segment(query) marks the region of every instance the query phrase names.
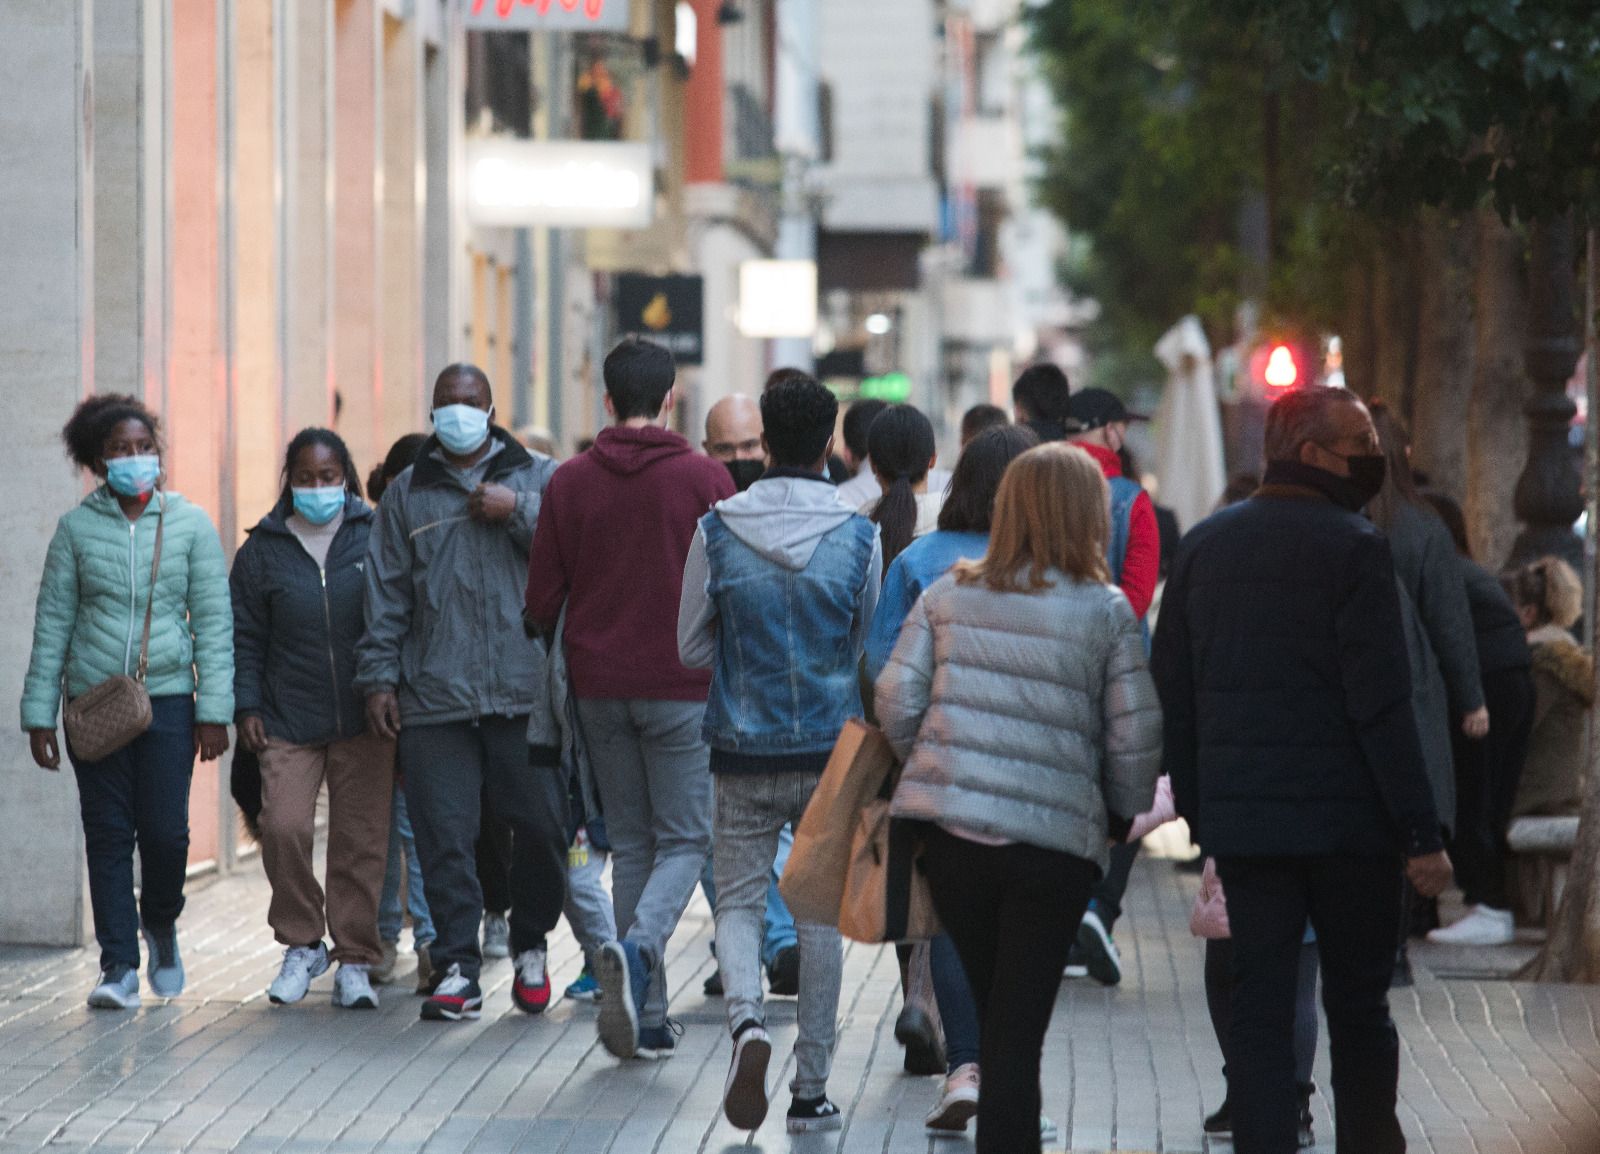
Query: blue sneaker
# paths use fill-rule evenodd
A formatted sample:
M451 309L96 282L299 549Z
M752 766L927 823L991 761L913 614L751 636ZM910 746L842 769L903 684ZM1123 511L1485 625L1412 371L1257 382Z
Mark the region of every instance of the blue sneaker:
M633 1059L639 1048L639 1013L647 994L650 977L649 970L637 945L628 941L613 941L602 946L598 958L600 985L609 993L600 1003L597 1027L601 1042L612 1055L621 1059Z
M139 980L137 968L123 964L114 966L100 974L99 980L89 996L88 1005L93 1008L108 1009L137 1009L140 1005Z
M685 1031L681 1024L668 1018L661 1026L642 1027L639 1032L639 1042L635 1057L640 1059L655 1060L666 1060L672 1058L675 1053L677 1039Z
M178 948L175 925L159 929L141 926L148 957L147 977L153 994L165 998L172 998L181 995L185 987L186 976Z
M601 997L601 990L599 984L586 965L577 979L565 988L564 995L568 1000L592 1002L598 1002Z

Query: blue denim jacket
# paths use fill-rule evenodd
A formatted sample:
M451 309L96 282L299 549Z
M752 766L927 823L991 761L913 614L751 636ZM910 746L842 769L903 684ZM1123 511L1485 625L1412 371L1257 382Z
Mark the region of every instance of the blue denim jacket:
M807 477L779 476L757 482L749 491L720 504L703 518L687 564L680 614L680 653L686 665L709 665L714 673L703 726L717 772L772 772L787 768L808 769L831 750L845 721L862 713L857 665L877 596L882 557L875 525L839 504L830 485Z
M883 592L866 643L865 668L868 678L874 682L887 664L911 608L924 591L947 573L958 561L980 559L987 553L989 533L938 530L915 540L892 561L884 581Z

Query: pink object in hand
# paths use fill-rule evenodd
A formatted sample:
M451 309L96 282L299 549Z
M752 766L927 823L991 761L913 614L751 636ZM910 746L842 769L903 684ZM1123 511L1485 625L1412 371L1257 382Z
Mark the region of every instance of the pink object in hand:
M1134 818L1128 838L1128 843L1137 842L1158 828L1176 819L1177 815L1170 778L1163 774L1157 782L1154 800L1151 810Z

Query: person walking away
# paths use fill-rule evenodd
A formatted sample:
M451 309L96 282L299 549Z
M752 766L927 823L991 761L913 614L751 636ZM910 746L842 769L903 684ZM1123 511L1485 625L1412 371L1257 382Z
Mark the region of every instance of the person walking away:
M613 420L589 452L565 463L551 480L527 572L526 611L529 622L553 631L565 606L564 641L573 697L612 847L612 883L618 939L600 949L598 1036L616 1058L657 1057L672 1053L676 1038L667 1021L666 946L695 889L710 842L709 753L699 731L710 677L679 662L674 614L695 523L714 503L736 491L728 469L694 451L685 439L665 426L673 413L675 368L671 354L661 345L630 338L613 349L603 364L607 411Z
M1388 538L1404 596L1402 600L1418 729L1440 820L1453 824L1456 812L1455 781L1451 734L1456 728L1472 741L1482 741L1489 732L1490 721L1484 698L1471 613L1460 566L1448 530L1421 497L1410 473L1410 439L1402 423L1384 404L1375 401L1371 414L1385 461L1383 486L1367 507L1367 513ZM1437 926L1436 906L1421 903L1407 890L1400 945L1393 979L1398 986L1409 986L1413 980L1405 938Z
M382 959L372 972L372 981L382 984L392 981L398 961L399 943L406 913L411 914L417 993L426 994L433 988L431 959L426 949L435 936L407 808L402 778L396 771L393 784L388 851L383 885L379 903L378 926L382 947ZM367 481L367 499L375 508L391 481L413 463L426 435L413 433L398 438L381 464L372 470ZM405 905L401 901L402 879L405 887Z
M1578 814L1582 802L1586 767L1586 722L1594 701L1593 659L1577 644L1570 631L1582 613L1582 583L1570 566L1556 557L1545 557L1512 572L1506 579L1507 589L1525 627L1531 652L1536 701L1526 760L1512 808L1513 817Z
M1128 411L1120 399L1105 389L1090 388L1071 396L1067 411L1075 432L1070 432L1067 441L1090 455L1101 469L1110 489L1111 517L1107 558L1113 582L1121 589L1148 637L1146 622L1161 575L1160 528L1151 498L1134 479L1124 475L1122 455L1131 421L1146 419ZM1132 870L1141 844L1138 840L1120 843L1111 848L1109 868L1096 886L1081 927L1068 971L1071 976L1085 974L1108 986L1121 981L1121 958L1113 937Z
M683 575L676 642L684 665L713 671L704 724L715 788L714 865L717 892L716 931L734 1048L724 1094L724 1115L737 1129L756 1130L768 1111L765 1076L773 1045L764 1025L760 978L760 949L764 898L781 828L799 823L845 720L862 713L857 665L878 598L882 557L875 526L840 502L825 474L837 412L834 395L812 378L796 374L762 393L761 408L769 471L745 493L721 502L699 522ZM836 927L801 922L798 927L800 973L796 1070L786 1125L790 1133L838 1129L842 1119L827 1095L842 969L842 943Z
M1167 585L1151 662L1166 718L1163 766L1170 775L1179 813L1217 864L1233 935L1232 1016L1227 1053L1234 1145L1239 1154L1280 1154L1295 1147L1298 1113L1294 1058L1295 994L1307 919L1317 935L1332 1050L1337 1150L1342 1154L1398 1154L1405 1146L1396 1114L1399 1044L1386 999L1399 937L1401 881L1406 876L1424 897L1439 894L1451 877L1416 724L1393 557L1382 533L1359 513L1379 490L1384 465L1367 407L1343 388L1295 390L1272 405L1266 421L1266 482L1253 498L1209 517L1186 536Z
M201 508L162 488L164 454L157 417L133 397L106 393L81 402L61 432L70 460L100 483L81 503L62 517L48 547L37 602L34 636L21 704L21 719L35 764L53 772L61 766L56 720L62 704L117 676L138 677L151 695L152 723L125 748L96 761L83 761L68 747L78 786L95 934L101 951L99 977L88 999L93 1008L128 1009L140 1006L140 936L144 937L151 991L163 999L180 995L186 982L175 927L183 908L189 841L189 792L194 760L215 761L228 749L227 725L233 718L233 642L225 562L218 534ZM134 895L133 853L137 844L141 869L138 901Z
M883 733L906 762L890 809L895 818L925 823L923 863L937 913L960 956L978 1008L981 1066L976 1147L980 1153L1040 1151L1040 1057L1066 958L1094 882L1106 865L1106 838L1125 836L1134 817L1150 807L1159 770L1162 722L1139 628L1123 596L1110 586L1104 555L1108 532L1106 483L1092 459L1056 443L1031 449L1012 462L999 486L988 548L981 560L960 562L915 603L875 690Z
M914 539L935 530L946 489L931 490L930 476L937 459L934 431L929 419L912 405L894 405L878 415L869 431L872 467L882 494L861 506L861 512L879 526L886 566Z
M489 381L478 367L459 363L442 370L433 390L433 434L382 496L367 561L366 630L357 650L357 688L366 695L368 726L379 736L394 739L438 939L428 948L438 983L420 1010L425 1020L457 1021L481 1016L479 924L484 902L474 863L482 789L513 830L511 936L514 1005L528 1013L541 1013L550 1000L546 936L556 925L564 903L567 838L567 782L560 765L560 736L550 702L545 643L522 626L522 592L529 548L554 462L531 454L493 422L494 403Z
M766 471L759 404L744 394L731 394L716 402L707 413L704 448L708 456L723 463L732 475L738 492L744 492ZM781 834L769 882L762 948L763 963L767 972L770 992L780 996L796 996L799 988L798 937L794 920L780 894L778 883L793 843L793 831L786 825ZM708 905L715 911L716 896L712 856L708 853L700 880ZM709 997L720 997L725 994L720 971L716 969L704 980L703 991ZM769 376L766 387L779 383L798 370L779 369ZM715 957L715 940L710 946Z
M1509 852L1506 836L1532 730L1535 698L1531 655L1520 616L1498 579L1472 560L1464 516L1454 500L1439 492L1423 494L1450 532L1465 585L1475 638L1484 700L1493 722L1487 737L1474 740L1457 728L1451 733L1456 780L1456 818L1450 850L1469 913L1454 924L1430 932L1427 939L1443 945L1508 945L1515 937L1507 868Z
M844 443L839 449L851 477L838 485L839 500L851 509L861 509L878 499L884 493L884 486L871 461L869 438L870 430L877 418L890 407L885 401L868 399L853 402L845 414L841 427ZM927 480L929 490L941 495L949 485L950 471L931 467ZM768 388L774 379L785 373L799 373L798 369L780 369L769 378Z
M965 447L953 473L949 494L939 513L938 530L912 542L888 568L865 648L865 672L869 683L875 683L889 659L908 614L922 593L960 561L981 559L987 550L995 497L1009 462L1040 442L1031 429L1006 423L982 431ZM931 983L945 1042L945 1079L939 1101L925 1119L925 1128L932 1135L961 1134L977 1110L980 1080L977 1008L957 951L948 934L942 934L929 943ZM912 1047L907 1048L907 1066L913 1061Z
M1011 423L1008 414L999 406L987 403L979 403L968 408L963 415L960 428L960 445L962 453L979 434L992 427L1003 426Z
M1064 371L1051 362L1040 362L1023 370L1014 383L1012 393L1016 422L1031 428L1043 443L1063 440L1077 427L1070 413L1071 385Z
M260 757L263 803L259 823L263 864L273 892L267 918L285 952L280 970L267 992L277 1006L303 1000L312 981L337 962L332 1002L341 1008L377 1009L370 971L384 960L377 916L386 861L394 771L394 745L366 729L362 696L354 689L355 648L363 629L364 574L372 517L345 442L327 429L309 428L287 446L281 496L238 551L230 578L236 655L234 693L240 744ZM328 791L327 896L314 875L313 851L316 802L325 781ZM335 941L331 954L323 939L325 929Z

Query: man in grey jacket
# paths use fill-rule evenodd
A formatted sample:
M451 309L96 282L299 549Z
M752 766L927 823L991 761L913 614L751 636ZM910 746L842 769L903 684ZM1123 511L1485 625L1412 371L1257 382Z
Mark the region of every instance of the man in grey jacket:
M477 1019L481 1009L478 927L483 898L474 860L482 792L513 830L511 943L516 966L512 995L518 1008L538 1014L550 1001L545 939L561 914L565 888L567 784L560 767L559 735L549 699L546 647L522 623L522 593L530 544L554 461L528 452L492 422L493 402L488 379L475 365L451 365L438 376L434 392L434 434L384 494L369 550L366 584L366 632L358 648L357 687L365 694L369 726L396 742L437 936L429 951L439 983L420 1013L427 1020Z

